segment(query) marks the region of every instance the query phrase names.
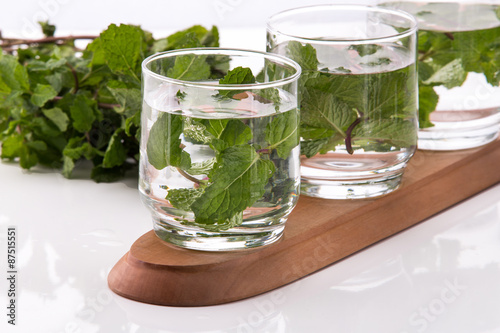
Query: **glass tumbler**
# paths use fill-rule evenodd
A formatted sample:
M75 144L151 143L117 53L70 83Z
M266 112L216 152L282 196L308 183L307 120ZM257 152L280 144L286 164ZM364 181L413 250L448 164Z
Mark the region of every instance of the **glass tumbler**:
M299 81L301 154L301 193L310 196L333 199L351 199L375 197L386 194L398 188L406 165L416 149L418 127L416 57L417 26L414 17L401 11L357 5L321 5L293 9L279 13L269 18L267 24L267 51L284 55L298 62L302 67L302 74Z
M477 0L461 1L428 1L408 1L382 2L380 6L400 9L408 12L416 17L419 28L418 60L419 64L419 99L420 127L418 143L419 149L432 150L458 150L481 146L497 139L500 129L500 1Z
M185 248L210 251L222 251L256 247L272 243L282 235L286 219L296 204L300 181L300 169L297 96L297 85L301 70L298 64L282 56L253 51L212 48L200 48L171 51L151 56L143 61L143 109L141 121L140 177L139 188L142 199L151 212L156 235L162 240Z

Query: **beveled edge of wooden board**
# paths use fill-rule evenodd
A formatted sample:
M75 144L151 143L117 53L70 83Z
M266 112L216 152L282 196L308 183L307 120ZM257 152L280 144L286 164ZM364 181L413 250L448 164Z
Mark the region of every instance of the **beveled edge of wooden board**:
M202 306L226 303L254 296L287 284L314 272L414 225L495 184L500 182L500 139L484 147L458 152L417 152L408 166L401 188L390 194L376 199L347 201L301 197L297 206L290 216L282 239L276 243L250 252L203 252L181 249L164 243L151 231L140 237L114 267L108 277L108 284L112 291L121 296L138 301L152 304L178 306ZM304 220L310 219L312 207L317 220L312 228L305 225ZM340 215L334 215L335 211L343 211ZM186 263L179 266L179 261Z

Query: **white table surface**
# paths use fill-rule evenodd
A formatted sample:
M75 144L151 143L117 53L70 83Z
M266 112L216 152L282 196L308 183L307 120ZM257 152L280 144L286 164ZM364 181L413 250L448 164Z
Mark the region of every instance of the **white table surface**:
M16 163L0 163L0 310L0 332L73 333L167 333L193 332L216 333L223 332L248 333L265 332L274 333L329 332L352 333L412 333L416 332L473 333L500 332L500 184L418 225L294 283L263 295L225 305L194 308L161 307L131 301L113 294L107 287L107 274L134 241L153 227L149 215L139 198L135 176L114 184L98 184L86 179L84 173L69 181L53 170L22 171ZM18 272L17 276L16 327L7 323L8 302L7 229L11 225L17 228ZM222 46L264 48L263 44L250 43L243 32L222 30Z
M108 272L136 239L151 228L150 216L139 199L136 180L132 177L124 181L111 184L97 184L85 179L66 180L59 174L48 170L24 172L14 163L1 163L0 168L0 273L1 332L65 333L70 332L128 332L132 333L189 332L398 332L500 332L500 185L491 188L435 217L292 284L254 298L219 306L184 308L152 306L124 299L109 291L106 280ZM17 323L15 327L7 324L7 282L6 233L9 226L17 227L18 264L17 299Z

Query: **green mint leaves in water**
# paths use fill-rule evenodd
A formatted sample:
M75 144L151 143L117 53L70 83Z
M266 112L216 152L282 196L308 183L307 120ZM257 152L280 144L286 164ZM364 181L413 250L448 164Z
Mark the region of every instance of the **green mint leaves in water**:
M430 115L437 108L439 101L439 96L434 88L439 87L450 89L462 86L466 80L469 73L483 74L487 82L493 87L497 87L500 82L500 5L481 3L435 2L425 3L396 1L380 4L384 6L391 7L403 10L414 15L419 22L418 42L419 78L419 121L421 129L434 126L430 119ZM484 96L484 92L476 92L476 94Z
M200 118L173 113L161 112L151 127L147 148L148 161L156 169L161 170L168 167L174 172L192 183L192 187L169 188L166 198L173 207L185 212L186 217L182 223L201 227L206 230L218 231L226 230L239 225L243 222L243 212L254 205L265 197L289 196L291 184L285 182L278 184L273 183L281 176L280 163L286 164L293 149L299 145L298 123L299 119L297 109L284 112L276 111L269 115L250 118ZM278 91L273 87L255 92L240 90L221 89L211 97L222 105L229 101L236 101L251 98L255 101L279 108L280 99ZM251 84L257 81L249 68L239 67L227 72L219 81L220 84ZM193 162L182 140L209 148L214 157L198 162ZM172 74L183 72L176 66L184 66L184 61L176 61L168 71ZM190 97L188 92L180 94L185 98ZM189 219L189 214L194 214L194 219ZM208 62L212 59L202 58Z
M490 29L456 32L443 32L424 30L419 30L419 67L420 127L424 128L433 126L429 118L431 112L435 110L438 103L439 97L432 87L443 86L449 89L461 86L464 82L469 72L484 74L487 82L493 86L498 86L500 82L500 27Z
M408 147L416 145L416 81L413 64L406 67L390 71L382 72L367 70L368 74L354 74L347 68L322 68L318 60L315 48L309 44L304 45L295 41L287 43L287 55L302 66L303 72L300 82L301 104L301 154L309 158L317 154L324 154L343 146L349 154L354 154L357 144L366 148L372 146L375 151L390 151L392 147ZM361 60L368 56L366 61L361 61L359 65L369 69L389 64L391 60L385 57L374 57L375 53L382 47L378 45L364 45L359 47L350 48L350 52L357 52Z
M141 63L144 58L157 52L190 47L218 47L218 32L216 27L209 30L201 26L194 26L162 39L154 39L151 34L137 26L112 24L98 36L85 36L94 40L82 50L75 45L75 37L62 37L56 41L46 38L36 41L0 38L0 138L2 159L19 161L22 168L29 169L39 164L60 170L65 177L71 177L76 165L87 159L92 165L91 178L98 182L109 182L118 180L130 169L136 166L139 158L140 116L142 106L141 85ZM195 70L207 76L221 77L220 71L225 65L225 61L196 61L192 63L179 64L175 68L183 78L182 73L191 73ZM156 166L167 163L181 167L191 164L186 154L174 155L180 147L172 147L172 152L164 147L164 160L158 160ZM55 26L42 22L41 27L46 37L54 36Z

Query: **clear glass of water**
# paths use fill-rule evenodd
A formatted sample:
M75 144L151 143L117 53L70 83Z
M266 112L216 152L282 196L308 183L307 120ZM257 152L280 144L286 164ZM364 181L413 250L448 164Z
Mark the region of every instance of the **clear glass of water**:
M301 193L310 196L333 199L350 199L375 197L386 194L398 188L406 165L416 150L418 129L416 57L417 25L413 17L404 12L381 8L356 5L319 5L288 10L270 17L267 24L267 51L284 55L298 62L302 67L302 75L299 84L301 122L300 126L301 146Z
M419 44L418 49L419 71L420 127L418 145L419 149L432 150L458 150L481 146L497 139L500 129L500 1L470 1L405 1L383 2L380 6L400 9L408 12L416 17L419 28Z
M269 244L277 240L283 233L285 221L297 202L300 180L299 133L299 118L297 100L297 85L301 70L298 64L282 56L253 51L212 48L200 48L171 51L151 56L143 61L143 109L141 121L140 180L139 188L142 199L151 212L156 235L165 241L185 248L210 251L221 251L250 248Z

